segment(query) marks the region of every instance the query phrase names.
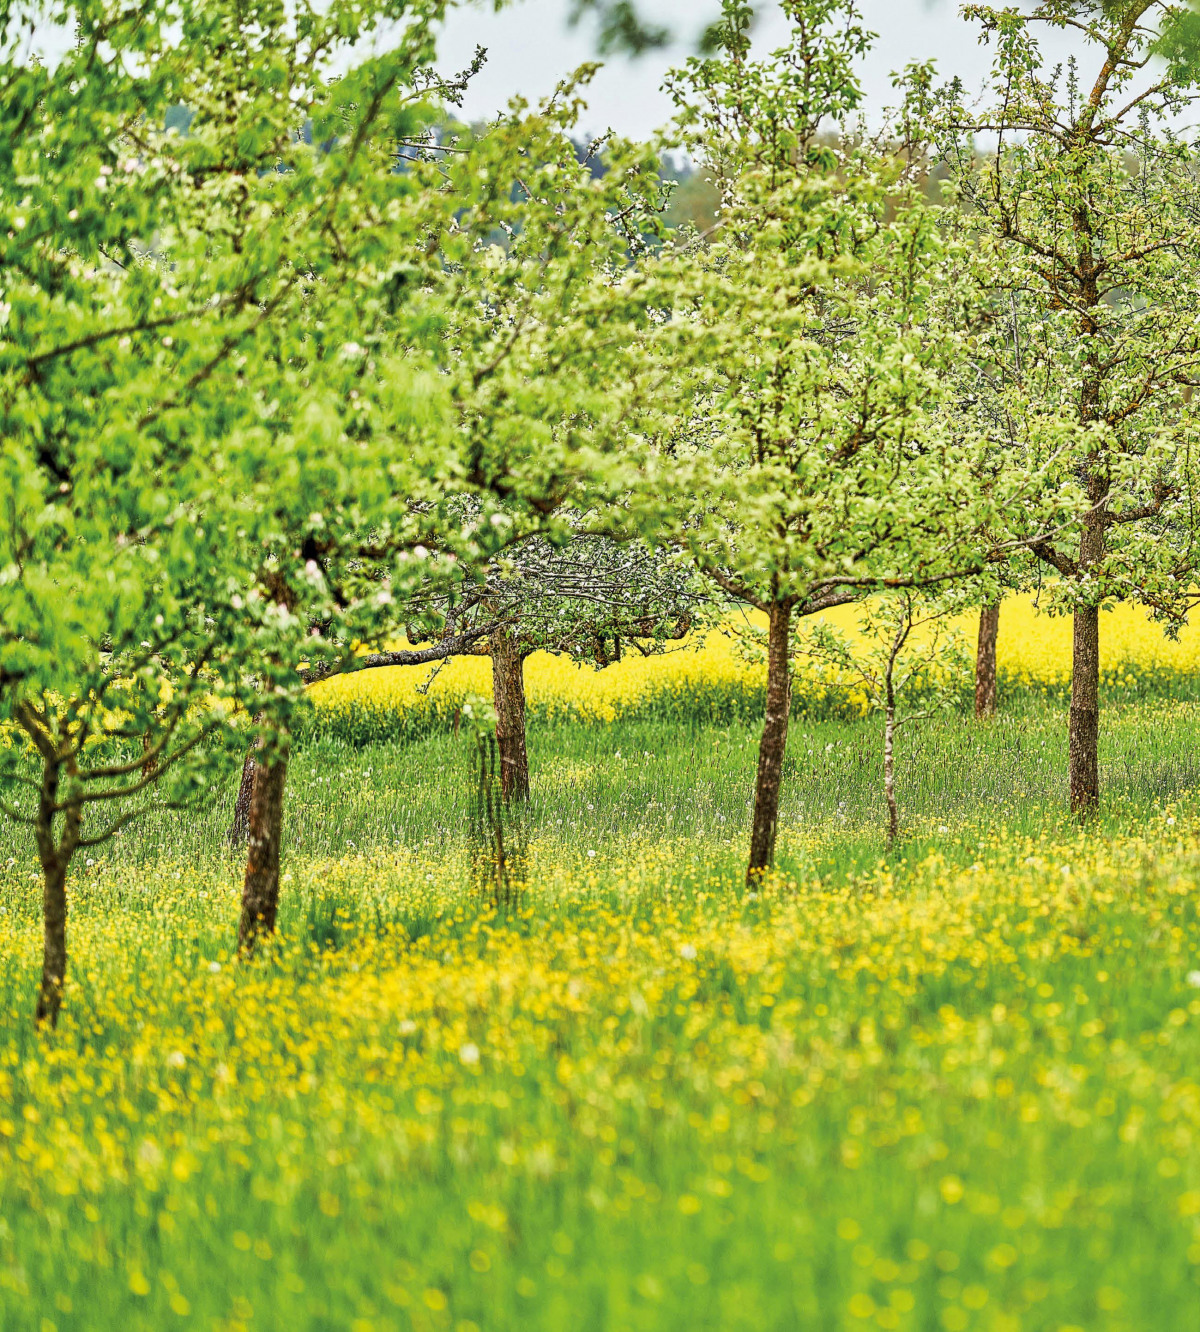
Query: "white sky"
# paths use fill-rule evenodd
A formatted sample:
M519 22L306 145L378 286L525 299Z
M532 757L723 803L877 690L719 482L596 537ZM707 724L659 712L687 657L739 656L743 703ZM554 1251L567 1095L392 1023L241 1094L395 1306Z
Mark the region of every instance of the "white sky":
M596 59L594 24L586 20L573 30L567 24L568 0L510 0L498 15L489 0L461 1L447 22L440 46L439 66L448 74L468 67L477 44L488 48L488 62L472 83L461 112L467 120L485 120L502 110L515 94L535 103L579 65ZM941 77L961 76L969 87L979 87L989 66L988 51L978 44L976 27L959 17L960 0L859 0L868 27L879 36L862 69L870 114L895 101L889 76L913 60L935 58ZM643 137L670 121L671 105L660 89L665 71L694 50L697 37L720 10L720 0L638 0L639 12L670 27L680 37L675 47L636 59L611 57L588 91L590 110L581 123L581 131L594 134L610 128L630 137ZM788 27L776 0L759 0L760 20L754 32L755 43L766 50L785 41ZM19 45L38 52L52 64L71 41L70 30L50 28L42 19ZM1044 56L1059 61L1071 50L1063 33L1047 33L1041 40ZM33 0L27 7L44 15L47 0Z
M485 1L451 13L441 46L440 65L446 71L466 68L477 44L488 47L489 62L473 82L462 112L467 120L485 119L502 109L515 93L534 101L551 92L559 79L579 65L595 58L595 28L586 20L572 31L566 26L567 0L523 0L495 15ZM942 78L960 74L969 87L979 85L989 65L988 52L977 44L977 28L958 17L960 0L861 0L867 26L880 36L862 71L871 109L895 103L889 76L912 60L935 58ZM611 128L630 137L642 137L669 121L672 107L659 88L666 68L692 50L697 36L719 11L719 0L640 0L639 12L666 23L686 40L672 50L651 53L639 59L611 58L589 89L590 113L582 127L593 134ZM763 0L754 41L768 49L783 42L788 28L776 4ZM1057 42L1042 41L1046 54L1058 58L1070 48L1060 36Z

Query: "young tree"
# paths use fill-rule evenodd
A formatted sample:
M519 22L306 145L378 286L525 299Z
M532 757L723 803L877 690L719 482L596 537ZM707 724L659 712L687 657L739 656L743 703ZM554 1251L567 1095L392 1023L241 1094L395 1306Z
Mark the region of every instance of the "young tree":
M886 840L890 852L901 834L895 777L895 741L901 728L950 707L959 695L968 660L959 635L945 624L949 609L934 601L924 606L912 590L905 589L868 603L860 620L858 638L855 643L819 622L802 641L802 650L810 656L836 666L846 681L863 689L870 709L883 714L883 786L887 813Z
M0 785L11 796L0 802L5 816L32 830L43 876L43 961L36 1020L56 1023L67 973L67 871L78 850L100 845L151 808L182 807L206 796L234 710L247 702L242 679L246 660L276 649L281 631L273 616L248 615L236 592L238 567L230 563L228 531L212 500L220 480L196 453L173 440L168 451L150 433L113 463L114 436L101 429L93 440L78 440L61 462L68 470L64 481L11 436L0 464L0 483L7 498L0 513L0 652L0 718L15 723L19 742L3 750Z
M1195 482L1188 448L1195 415L1184 391L1197 376L1200 340L1194 315L1200 295L1200 194L1192 152L1171 130L1172 119L1197 103L1195 76L1186 60L1152 61L1164 26L1178 36L1187 8L1154 0L1115 0L1102 4L1046 0L1029 13L972 5L965 10L995 47L990 106L969 104L957 82L925 104L938 155L960 196L959 226L978 262L978 285L991 303L991 318L974 344L974 399L1006 467L1041 473L1046 487L1076 491L1078 520L1056 535L1044 535L1023 505L1008 514L1007 530L1057 575L1057 602L1073 615L1073 664L1068 747L1071 808L1085 817L1098 807L1100 609L1115 599L1142 600L1170 618L1181 614L1194 569L1193 542L1165 539L1194 508ZM1080 38L1081 58L1051 72L1043 67L1035 36L1044 27L1068 28ZM980 135L993 139L994 147L980 155Z
M791 43L761 62L750 59L747 4L726 0L717 57L691 61L671 82L693 152L724 188L723 229L710 246L686 254L695 284L686 315L705 347L705 372L693 379L693 411L647 460L644 502L648 528L669 535L726 594L761 611L768 624L768 688L754 804L748 882L759 879L773 860L790 704L792 637L796 620L858 596L866 585L909 584L940 577L958 561L979 567L974 545L965 538L979 526L970 450L935 412L956 341L947 323L956 287L956 259L942 247L938 210L924 203L910 126L900 126L902 144L871 143L844 133L834 148L821 131L852 113L862 97L854 66L870 42L852 0L784 0L793 27Z

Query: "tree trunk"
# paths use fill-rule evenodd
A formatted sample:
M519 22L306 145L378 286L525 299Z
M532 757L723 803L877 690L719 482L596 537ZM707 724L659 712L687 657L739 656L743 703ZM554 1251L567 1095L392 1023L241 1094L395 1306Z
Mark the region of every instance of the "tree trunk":
M997 702L996 652L1000 610L999 601L981 608L978 635L975 689L975 716L980 719L995 716Z
M889 701L885 711L884 754L884 785L888 816L887 845L889 852L894 846L899 834L899 821L895 787L894 746L895 730L895 707L893 701ZM891 688L889 680L889 694Z
M226 834L227 843L233 848L240 846L246 842L249 830L251 805L254 786L254 777L257 767L255 751L253 746L246 754L232 819Z
M60 854L43 860L43 923L44 927L43 966L36 1011L36 1021L39 1025L47 1020L52 1027L56 1025L62 1003L67 957L66 931L67 917L66 879L68 863Z
M493 700L497 717L496 737L500 768L501 799L506 803L527 802L530 794L529 768L526 741L526 711L523 681L523 655L517 642L507 629L501 629L489 636L493 675Z
M149 777L154 775L158 770L158 760L156 755L151 752L153 748L153 740L150 732L145 732L142 737L142 749L145 756L141 770L144 776Z
M1085 818L1097 809L1099 802L1098 754L1099 706L1099 611L1097 607L1083 607L1074 612L1072 685L1069 724L1069 785L1071 810Z
M249 818L248 856L244 882L238 941L240 951L250 953L260 937L271 935L275 929L279 895L279 877L283 806L288 759L287 744L283 739L267 760L256 758Z
M786 746L790 707L790 638L791 604L772 606L769 621L767 698L763 735L760 744L747 883L751 887L755 887L773 862L778 820L783 761Z
M68 802L63 812L63 829L61 838L55 842L54 823L58 813L62 762L56 754L44 753L43 774L34 831L43 873L43 966L35 1015L37 1025L47 1021L55 1027L62 1004L67 960L67 912L66 879L70 863L79 841L82 823L82 805L74 800Z

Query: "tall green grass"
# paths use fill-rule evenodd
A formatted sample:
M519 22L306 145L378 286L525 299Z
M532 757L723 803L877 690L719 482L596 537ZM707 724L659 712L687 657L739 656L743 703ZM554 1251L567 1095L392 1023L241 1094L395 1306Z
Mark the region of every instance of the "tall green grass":
M1189 976L1200 969L1200 709L1175 699L1105 709L1102 817L1085 831L1065 817L1065 717L1031 702L982 725L951 715L901 734L900 796L907 839L884 854L879 725L797 719L788 748L778 883L751 895L741 885L758 728L640 722L531 729L530 880L522 909L497 917L469 889L470 744L447 733L393 746L328 738L299 744L290 769L280 944L250 965L232 956L241 862L224 844L236 772L198 815L151 818L81 861L70 883L72 968L61 1030L39 1035L30 1020L40 941L38 869L29 842L9 831L0 858L0 1329L16 1332L296 1329L300 1332L865 1332L1190 1332L1200 1300L1200 990Z
M734 845L737 860L748 831L759 731L758 725L703 726L641 720L600 727L529 727L533 796L528 815L530 833L578 855L597 843L676 841L692 836ZM470 737L446 732L401 744L363 744L331 737L300 743L289 768L285 846L295 857L340 856L374 849L444 847L464 837L472 788ZM1060 708L1029 702L983 724L953 713L904 729L898 741L898 792L907 838L917 845L943 827L1006 825L1024 832L1059 829L1066 821L1066 716ZM785 869L805 864L814 854L831 869L883 854L882 737L878 720L842 721L797 718L790 731L781 811L780 856ZM1107 707L1101 729L1101 780L1105 795L1100 828L1123 829L1200 783L1200 707L1173 699ZM231 766L208 806L184 815L153 815L89 856L98 864L152 865L162 857L221 863L238 773ZM22 833L6 825L0 863L12 857L19 874L33 869L31 845Z

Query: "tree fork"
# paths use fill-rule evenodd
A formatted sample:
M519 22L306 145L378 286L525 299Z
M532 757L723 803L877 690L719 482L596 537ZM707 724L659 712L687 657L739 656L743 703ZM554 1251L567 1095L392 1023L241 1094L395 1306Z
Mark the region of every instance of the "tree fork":
M764 726L759 753L747 880L747 887L756 887L773 862L778 822L783 763L789 723L791 683L790 672L790 638L792 607L790 603L772 605L769 616L767 695Z

